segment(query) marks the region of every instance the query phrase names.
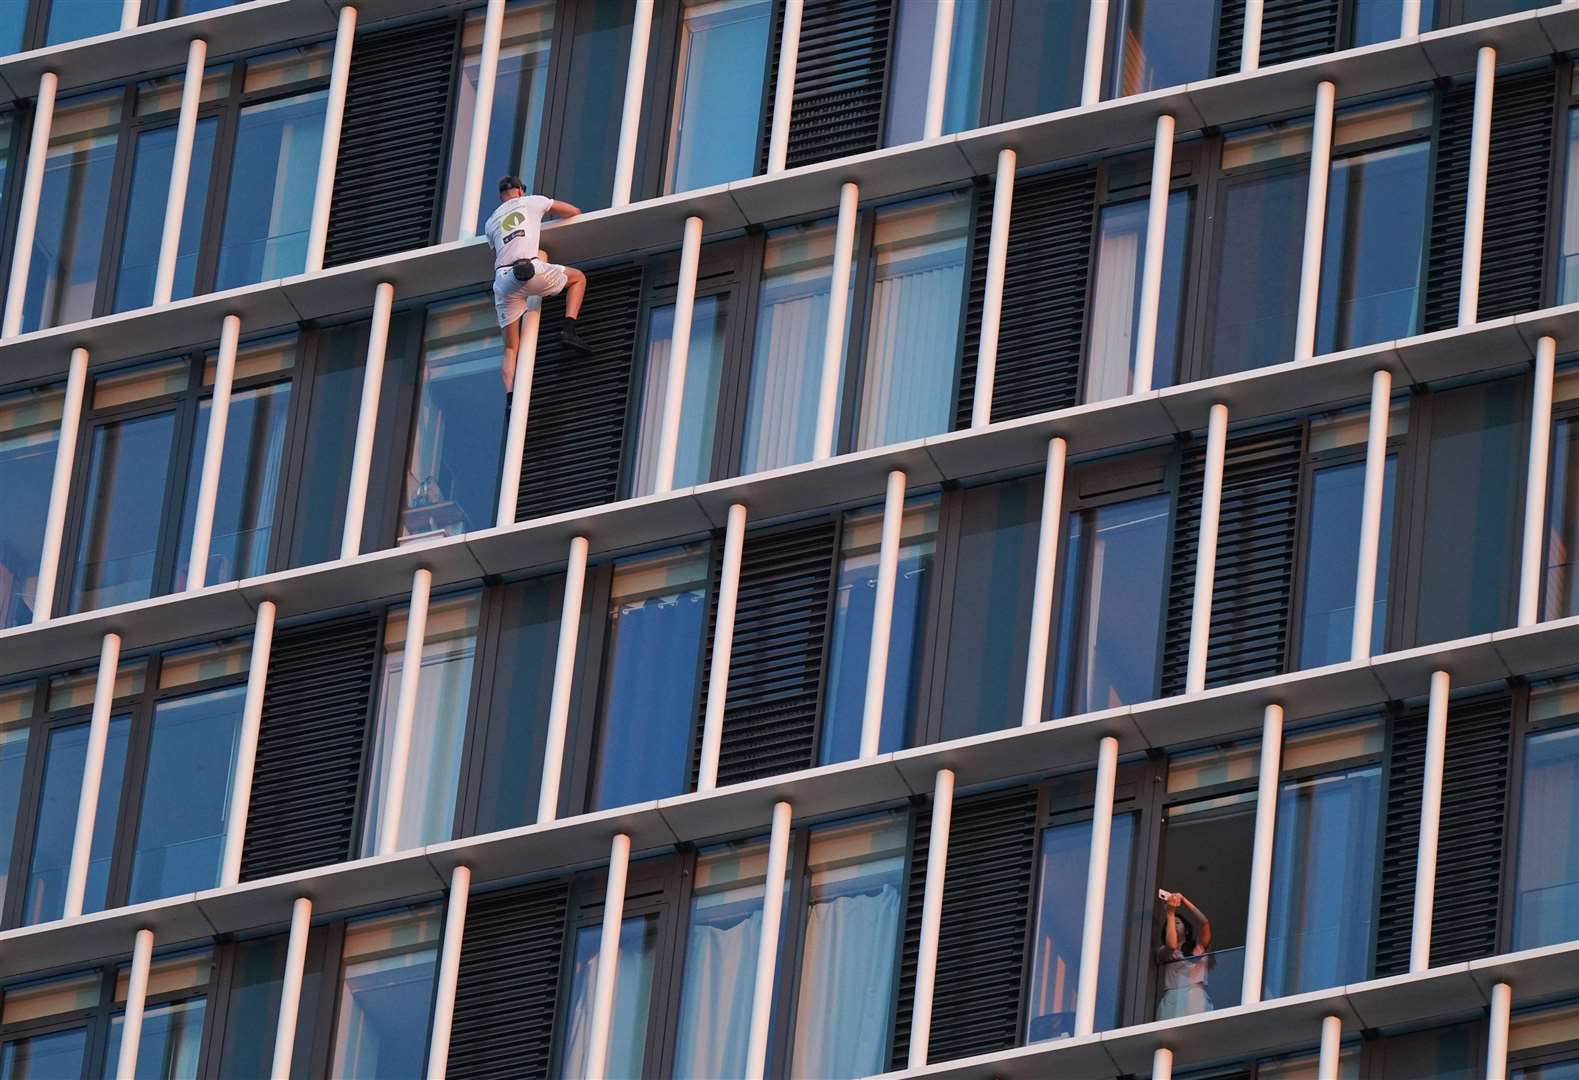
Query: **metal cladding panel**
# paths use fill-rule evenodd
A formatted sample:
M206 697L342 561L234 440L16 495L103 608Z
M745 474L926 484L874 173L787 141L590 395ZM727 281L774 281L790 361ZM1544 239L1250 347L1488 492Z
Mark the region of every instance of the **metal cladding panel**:
M1294 584L1303 429L1294 427L1230 438L1226 450L1207 658L1206 687L1212 687L1280 674L1286 666L1291 596ZM1205 467L1205 442L1187 449L1182 467L1176 513L1163 666L1163 697L1184 692Z
M928 1060L933 1063L1013 1048L1021 1043L1021 993L1027 967L1027 932L1035 869L1037 796L1034 788L1014 788L955 800L951 821ZM913 844L899 995L890 1067L903 1068L907 1062L930 826L930 806L919 808Z
M1078 402L1096 210L1096 172L1088 167L1017 180L1010 223L991 420L1000 421L1071 407ZM992 212L992 184L977 183L977 211L955 427L962 430L971 424Z
M786 163L791 168L879 149L882 143L883 97L888 80L889 46L893 16L893 0L806 0L802 18ZM780 15L773 38L767 92L770 97L778 77L778 58L782 37L782 19ZM763 124L761 163L765 167L771 123ZM771 115L771 102L764 109Z
M1477 319L1481 322L1540 308L1545 292L1547 218L1552 169L1555 75L1549 67L1538 71L1495 79L1480 285ZM1474 98L1473 83L1446 90L1441 98L1427 267L1424 327L1427 332L1457 326Z
M440 196L444 183L445 154L456 50L456 23L444 21L361 35L353 48L325 255L325 266L335 266L426 246L433 243Z
M376 616L360 615L279 631L272 644L241 871L241 880L250 881L342 862L350 855L372 692L378 659L379 622Z
M469 900L456 991L447 1075L463 1080L510 1080L545 1077L549 1074L568 908L568 884L559 882L476 895Z
M819 689L829 616L829 602L835 555L835 528L832 520L745 536L718 773L719 784L734 784L815 766ZM709 633L703 672L711 670L713 650ZM701 716L696 726L697 751L692 761L700 761ZM712 622L716 623L718 590L714 581Z
M1338 48L1338 25L1341 0L1266 0L1263 10L1259 66L1265 67L1333 52ZM1219 76L1234 74L1240 71L1245 17L1245 0L1221 0L1215 72Z
M613 502L618 496L635 347L638 336L643 274L642 267L630 264L588 272L587 294L576 326L595 354L589 358L567 350L558 338L564 324L562 304L552 301L545 306L541 318L516 515L517 522Z
M1430 958L1432 967L1475 959L1496 953L1501 871L1510 762L1511 695L1504 691L1449 703ZM1394 724L1388 767L1386 812L1376 949L1376 975L1380 977L1408 971L1427 731L1426 709L1418 708L1401 715Z

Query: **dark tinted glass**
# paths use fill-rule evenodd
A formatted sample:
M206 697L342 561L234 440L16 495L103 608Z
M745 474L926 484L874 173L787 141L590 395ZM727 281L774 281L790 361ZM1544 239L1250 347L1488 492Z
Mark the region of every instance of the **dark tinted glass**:
M1213 74L1214 36L1218 5L1216 0L1124 0L1120 17L1121 38L1115 51L1119 59L1114 65L1112 97L1119 97L1207 78Z
M31 924L57 919L62 915L80 798L89 727L86 723L55 730L50 736L22 924ZM130 721L122 716L111 720L96 810L83 909L87 913L104 909L126 759Z
M270 1074L289 936L282 935L240 943L235 947L219 1075L238 1077L262 1077ZM322 942L310 937L304 972L291 1074L293 1078L310 1076L312 1055L306 1051L313 1045L322 977Z
M1019 0L1012 7L1003 113L1004 121L1023 118L1078 105L1082 82L1085 46L1090 5L1088 0L1061 0L1049 2Z
M1363 498L1365 463L1361 460L1316 471L1304 576L1298 666L1307 668L1345 661L1351 656L1356 579ZM1396 458L1388 456L1385 469L1372 622L1371 651L1376 654L1384 649L1393 522L1393 500L1396 478Z
M101 425L93 431L84 500L83 522L72 580L70 611L77 612L144 599L155 593L158 543L164 515L168 468L177 419L169 412Z
M7 1042L0 1050L0 1080L30 1080L37 1077L81 1077L87 1054L87 1030L81 1028Z
M607 207L611 202L613 174L624 102L625 74L628 66L634 7L630 0L589 0L577 6L570 58L569 92L562 108L562 131L575 133L562 141L556 181L549 187L553 196L587 210Z
M476 832L482 833L527 824L536 820L564 584L562 575L509 586L502 594L495 681L491 700L487 750L483 757Z
M1514 911L1513 949L1525 949L1579 938L1579 832L1573 824L1579 821L1579 726L1532 733L1526 741L1520 807Z
M1213 307L1214 313L1208 359L1211 374L1226 374L1290 360L1293 356L1308 179L1306 167L1231 181L1223 196Z
M173 126L145 132L138 137L115 292L114 311L125 311L153 303L155 281L162 238L176 131ZM171 299L185 299L194 293L197 258L202 235L218 120L212 117L199 120L196 126Z

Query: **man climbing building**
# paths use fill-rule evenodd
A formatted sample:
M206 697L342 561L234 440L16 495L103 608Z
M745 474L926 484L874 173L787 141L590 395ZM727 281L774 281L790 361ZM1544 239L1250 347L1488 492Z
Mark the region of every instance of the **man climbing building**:
M586 289L586 278L583 271L548 262L539 247L542 219L549 211L565 219L581 213L575 205L538 195L527 195L520 177L507 175L499 181L500 205L489 217L485 230L494 254L495 271L493 294L504 343L501 373L507 394L512 391L524 315L531 297L554 297L565 291L565 323L560 335L561 344L575 352L589 357L593 352L577 332L576 323Z

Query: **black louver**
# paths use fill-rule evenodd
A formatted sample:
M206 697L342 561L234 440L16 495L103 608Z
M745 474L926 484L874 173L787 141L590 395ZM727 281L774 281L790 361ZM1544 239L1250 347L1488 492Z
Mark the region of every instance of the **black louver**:
M888 75L889 45L893 19L893 0L806 0L803 11L787 152L787 168L878 149L881 145L884 94ZM770 117L772 92L777 83L779 50L782 42L782 18L780 12L770 50L765 111ZM759 167L765 169L771 122L763 124Z
M1336 51L1341 0L1266 0L1263 8L1259 66L1265 67ZM1221 0L1215 71L1219 76L1237 73L1241 66L1246 0Z

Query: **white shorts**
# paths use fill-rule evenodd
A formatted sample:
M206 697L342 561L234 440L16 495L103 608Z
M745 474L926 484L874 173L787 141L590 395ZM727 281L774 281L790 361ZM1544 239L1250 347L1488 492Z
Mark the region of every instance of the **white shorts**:
M504 327L520 320L525 314L529 297L550 297L560 295L567 283L567 275L565 266L546 262L535 258L531 260L535 270L534 276L525 282L517 280L511 266L497 267L493 291L499 327Z

